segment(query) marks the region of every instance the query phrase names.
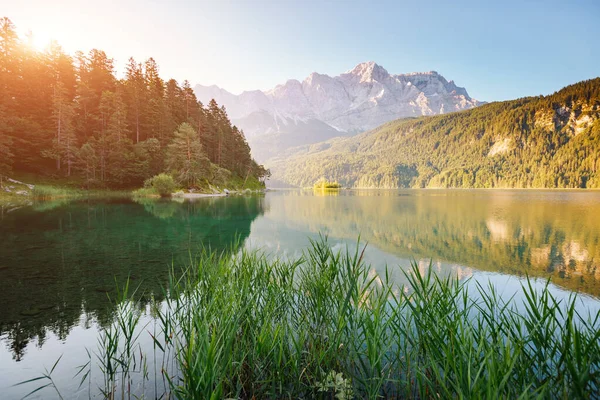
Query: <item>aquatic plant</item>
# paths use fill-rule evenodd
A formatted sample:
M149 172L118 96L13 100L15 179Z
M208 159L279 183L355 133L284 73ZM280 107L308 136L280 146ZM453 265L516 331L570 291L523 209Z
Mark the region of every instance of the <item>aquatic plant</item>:
M88 190L80 189L68 186L58 186L46 184L37 184L31 192L33 199L46 201L51 200L61 200L65 201L70 199L87 198L116 198L129 197L130 193L126 191L95 189Z
M61 187L49 185L43 185L37 184L32 192L34 198L40 200L45 200L68 197L80 196L82 191L76 189L65 187Z
M102 371L112 362L102 392L127 394L133 380L154 380L156 397L160 397L158 380L163 379L164 395L185 399L253 398L587 398L597 396L600 386L600 315L585 315L575 310L578 299L574 294L563 304L551 294L548 284L540 291L527 278L522 285L523 302L502 298L494 287L477 282L471 286L455 277L439 277L429 269L422 271L415 263L405 274L409 285L401 287L391 281L389 272L378 277L363 261L363 252L335 252L325 238L314 242L302 258L290 261L271 260L262 253L243 251L234 256L205 251L182 273L172 273L169 285L165 289L166 302L151 309L156 324L145 332L153 339L152 356L137 357L155 360L154 376L143 367L133 371L133 356L139 330L133 329L140 320L121 295L123 316L117 317L100 342Z

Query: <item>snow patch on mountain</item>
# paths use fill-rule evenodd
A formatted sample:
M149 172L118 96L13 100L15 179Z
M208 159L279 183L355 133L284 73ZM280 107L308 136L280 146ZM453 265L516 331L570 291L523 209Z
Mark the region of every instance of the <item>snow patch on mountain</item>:
M320 126L329 125L333 131L345 134L353 134L374 128L386 122L400 118L439 114L472 108L482 104L469 96L466 90L434 71L393 75L373 61L357 64L353 69L334 77L314 72L302 81L292 79L267 91L254 90L235 95L216 86L195 86L195 92L199 100L205 103L214 98L218 103L225 106L232 121L244 131L251 145L254 137L277 134L284 136L301 134L318 121ZM310 144L321 140L311 133L306 139L294 138L290 143ZM280 140L284 147L287 140Z

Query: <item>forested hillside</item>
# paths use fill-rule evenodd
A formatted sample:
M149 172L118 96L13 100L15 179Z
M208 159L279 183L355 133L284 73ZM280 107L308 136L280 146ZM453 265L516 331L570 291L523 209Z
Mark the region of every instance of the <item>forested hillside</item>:
M294 150L300 154L270 160L268 164L272 169L274 178L297 186L310 186L321 177L339 182L348 187L394 188L403 187L484 188L600 188L600 77L569 86L551 95L488 104L469 110L445 115L393 121L376 129L351 138L337 139Z
M187 80L181 87L175 79L162 80L157 63L151 58L142 63L129 59L123 79L116 78L113 60L100 50L91 50L87 55L79 52L73 57L65 53L57 43L52 43L46 51L38 51L25 40L19 38L11 21L4 17L0 22L0 175L25 173L64 178L87 187L122 187L139 186L145 179L162 172L169 172L184 186L200 186L219 180L225 182L233 177L260 179L268 172L253 160L243 132L232 126L224 108L212 101L206 106L198 102Z

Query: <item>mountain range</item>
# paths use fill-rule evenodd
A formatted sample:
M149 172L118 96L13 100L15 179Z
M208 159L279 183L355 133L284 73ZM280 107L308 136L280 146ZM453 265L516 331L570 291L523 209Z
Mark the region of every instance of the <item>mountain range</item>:
M291 149L270 160L268 164L276 181L299 187L311 186L320 178L337 181L346 187L369 188L600 188L600 77L566 87L553 94L492 103L461 112L392 121L372 130L351 137L339 138Z
M236 95L216 86L196 85L194 89L197 98L205 104L212 99L225 107L232 122L244 131L256 159L264 161L292 147L316 143L340 136L350 136L376 127L384 123L400 118L435 115L472 108L482 103L470 97L465 89L446 79L436 71L392 75L375 62L365 62L344 73L334 77L314 72L301 82L293 79L268 91L252 90Z

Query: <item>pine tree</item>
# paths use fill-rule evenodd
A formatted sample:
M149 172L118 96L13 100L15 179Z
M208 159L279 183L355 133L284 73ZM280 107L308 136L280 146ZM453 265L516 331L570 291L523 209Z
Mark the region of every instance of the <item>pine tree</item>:
M15 27L10 19L5 17L0 20L0 104L10 110L12 109L11 105L15 91L15 85L19 72L19 59L17 50L19 42Z
M85 180L86 186L89 187L95 183L96 179L96 168L98 160L96 156L94 147L91 143L87 143L82 146L77 155L76 163Z
M125 90L127 97L127 102L129 106L128 112L129 120L129 125L133 132L133 138L135 143L139 143L142 139L143 133L142 131L143 119L142 115L146 97L146 89L143 72L141 64L137 64L133 58L130 58L126 67Z
M18 37L14 26L10 19L5 17L0 20L0 188L2 185L3 177L8 175L12 172L13 156L11 149L13 142L10 134L13 130L14 118L10 118L10 110L8 113L6 108L9 107L12 99L13 87L10 80L14 79L16 64L15 50L18 44Z
M165 91L165 136L162 141L163 144L168 144L170 141L173 133L177 128L180 123L185 122L185 109L183 101L183 93L177 82L173 78L172 80L167 81Z
M114 112L114 106L113 101L114 93L109 91L104 91L101 96L99 107L99 116L100 128L95 135L90 141L94 148L98 158L98 169L100 182L104 182L108 180L108 175L110 174L109 161L110 160L112 151L115 147L113 143L113 140L108 129L109 122Z
M145 62L145 81L147 89L147 109L146 130L148 133L148 137L155 138L162 142L164 140L165 132L164 133L165 119L164 83L159 75L158 66L152 57Z
M186 79L183 84L183 94L185 106L185 110L186 114L185 113L186 122L189 122L190 118L191 113L192 115L192 110L191 108L193 103L195 103L195 94L194 94L188 81Z
M112 95L111 113L108 119L107 130L108 133L118 145L122 140L126 138L127 130L127 116L126 103L124 103L122 86L120 84Z
M164 171L164 153L160 142L155 138L151 138L139 143L138 146L139 157L144 166L144 177L150 177L158 174Z
M46 54L46 58L50 71L50 75L53 82L61 82L64 89L66 98L71 102L75 98L76 92L76 84L77 78L73 58L66 54L60 45L56 41L52 41Z
M219 146L221 139L221 129L220 114L221 110L215 100L211 99L208 106L207 113L208 130L205 139L207 146L207 154L209 155L211 162L218 164L219 158Z
M2 106L0 106L0 188L2 185L3 176L9 175L12 171L12 163L13 155L11 151L12 140L8 133L10 129L7 118Z
M77 52L75 57L77 66L76 69L77 78L76 85L76 112L78 116L75 129L78 138L82 141L86 141L92 136L92 132L88 128L91 124L90 122L92 118L92 105L94 94L89 84L89 62L87 57L81 52Z
M60 172L64 164L66 164L65 176L71 176L71 171L75 157L76 149L77 151L76 139L73 127L73 121L74 113L73 104L68 100L63 83L59 81L54 88L52 117L55 127L55 134L53 139L51 148L42 152L45 157L51 158L56 161L56 170Z
M188 81L184 81L181 88L174 79L165 81L160 77L158 64L151 57L142 65L130 59L126 69L126 78L120 81L116 79L112 60L103 51L95 49L86 54L78 52L72 58L54 41L45 52L37 51L28 40L19 40L14 25L7 17L0 20L0 175L12 170L46 174L54 172L65 176L82 175L87 186L98 185L114 187L140 185L144 180L169 168L186 184L193 185L203 178L209 178L212 171L210 160L242 177L255 168L242 132L232 127L224 109L213 101L206 109L197 99Z
M209 178L210 168L210 163L197 137L197 134L192 126L187 123L182 123L178 128L174 134L174 138L167 148L167 169L172 172L177 181L190 187L196 185L199 180L203 178Z

